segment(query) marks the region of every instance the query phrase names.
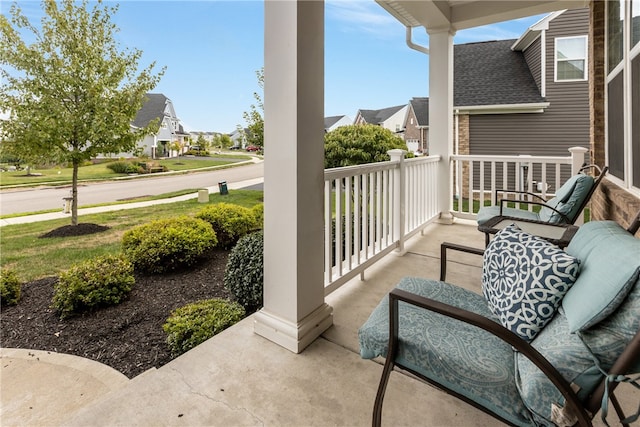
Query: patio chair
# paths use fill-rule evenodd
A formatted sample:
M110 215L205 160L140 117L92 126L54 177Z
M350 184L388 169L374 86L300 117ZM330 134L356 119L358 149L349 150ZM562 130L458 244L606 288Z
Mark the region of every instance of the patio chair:
M564 183L556 192L555 197L547 200L533 193L524 191L507 191L520 196L520 199L499 199L499 205L481 207L477 215L478 225L482 225L492 218L497 216L527 220L533 222L563 224L574 224L578 217L589 201L592 195L608 170L608 166L601 169L598 165L586 165L581 168L579 172ZM541 206L541 209L537 212L508 207L508 203L518 203ZM594 178L586 173L590 170L597 171L598 176ZM498 201L498 193L507 190L496 190L494 199ZM523 196L529 196L530 200L525 200Z
M522 426L591 426L593 417L600 411L603 419L607 415L609 401L624 426L638 416L627 417L614 393L619 382L628 382L638 388L637 379L628 377L640 370L640 241L613 221L592 221L581 227L565 251L544 240L511 226L497 234L486 250L445 243L441 246L441 272L439 281L406 276L375 309L358 332L361 356L372 359L380 356L386 358L373 410L373 426L381 425L384 396L392 370L397 367L511 425ZM445 282L448 249L483 255L483 295ZM512 280L511 294L499 294L506 289L500 279L505 272ZM528 261L534 259L536 274L521 273ZM534 277L537 281L533 287L524 279ZM554 285L542 290L536 287L542 283ZM541 274L540 265L547 263L548 267ZM531 298L515 298L523 293Z

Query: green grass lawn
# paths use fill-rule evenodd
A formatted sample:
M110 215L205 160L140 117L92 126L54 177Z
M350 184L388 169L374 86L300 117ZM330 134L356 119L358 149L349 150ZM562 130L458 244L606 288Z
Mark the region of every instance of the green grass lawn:
M207 205L193 200L135 209L123 210L91 215L80 216L79 221L83 223L93 223L110 227L107 231L87 236L60 238L40 238L39 236L59 227L70 224L70 219L64 219L26 224L13 225L2 227L0 235L0 265L4 268L11 268L17 272L21 280L29 281L44 277L57 275L68 268L73 264L99 255L116 253L120 251L121 238L125 231L133 227L153 220L182 215L194 215ZM263 201L263 192L252 190L233 190L227 195L212 194L209 199L211 203L227 202L250 207Z
M34 168L30 170L31 175L26 175L26 170L4 172L0 173L0 188L21 185L34 185L48 183L59 185L72 182L72 168L51 167L42 169ZM242 155L238 155L216 154L215 157L207 158L194 158L182 157L153 161L167 167L171 171L178 171L207 168L227 165L250 159L250 156ZM107 180L122 176L126 174L118 174L107 168L108 162L80 167L78 172L80 180Z

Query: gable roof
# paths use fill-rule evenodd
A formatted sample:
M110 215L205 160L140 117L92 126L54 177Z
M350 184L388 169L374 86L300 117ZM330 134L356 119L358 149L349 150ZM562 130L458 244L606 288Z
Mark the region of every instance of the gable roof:
M336 123L345 116L343 115L338 115L340 116L335 116L325 117L324 120L324 128L327 129L334 125Z
M394 114L406 107L406 103L398 106L390 107L378 110L358 110L358 112L362 117L366 123L371 124L378 124L382 123L388 119Z
M145 96L145 100L141 108L138 112L133 122L133 126L140 128L146 127L152 120L157 119L161 122L163 121L165 108L168 98L162 94L147 93Z
M410 101L411 108L413 109L417 122L418 126L429 126L429 97L413 97Z
M459 107L490 105L529 104L545 102L528 67L522 52L510 50L516 39L454 45L454 106Z

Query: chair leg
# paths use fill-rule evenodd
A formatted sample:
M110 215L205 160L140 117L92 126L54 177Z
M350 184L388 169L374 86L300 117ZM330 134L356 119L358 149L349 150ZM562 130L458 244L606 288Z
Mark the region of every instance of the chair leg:
M373 413L373 421L372 423L373 427L380 427L381 425L382 409L384 397L389 378L394 366L393 357L388 356L386 359L379 385L376 396Z

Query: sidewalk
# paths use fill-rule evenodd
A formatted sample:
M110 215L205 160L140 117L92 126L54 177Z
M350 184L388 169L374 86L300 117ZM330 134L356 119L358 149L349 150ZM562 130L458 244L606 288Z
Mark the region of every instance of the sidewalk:
M171 203L193 199L198 197L198 192L170 198L137 202L122 204L108 205L96 207L78 209L78 216L113 211L138 208L161 204ZM61 211L54 212L0 219L0 227L17 224L21 224L58 219L69 218L71 214L66 214ZM240 189L260 185L264 182L264 178L258 178L249 180L241 181L227 184L229 189ZM205 187L210 194L219 192L219 188L216 184L215 186Z

